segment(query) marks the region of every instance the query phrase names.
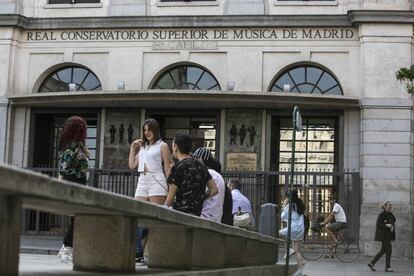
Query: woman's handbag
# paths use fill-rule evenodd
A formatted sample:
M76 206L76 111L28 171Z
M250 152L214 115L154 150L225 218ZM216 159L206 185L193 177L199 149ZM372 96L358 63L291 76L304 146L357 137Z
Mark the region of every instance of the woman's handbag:
M234 215L233 220L233 226L239 227L240 228L244 228L248 227L251 223L251 217L249 213L245 212L241 213L241 212Z

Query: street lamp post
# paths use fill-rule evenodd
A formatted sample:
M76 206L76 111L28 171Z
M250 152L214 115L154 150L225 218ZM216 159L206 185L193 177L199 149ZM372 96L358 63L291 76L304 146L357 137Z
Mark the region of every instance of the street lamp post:
M291 228L292 208L291 199L292 201L292 196L294 173L294 169L295 161L294 163L295 154L296 131L302 131L302 118L300 112L300 108L297 106L295 106L293 112L292 127L293 125L292 142L291 167L289 187L288 191L289 195L288 223L287 230L287 237L286 254L286 258L285 275L288 276L289 272L290 246Z

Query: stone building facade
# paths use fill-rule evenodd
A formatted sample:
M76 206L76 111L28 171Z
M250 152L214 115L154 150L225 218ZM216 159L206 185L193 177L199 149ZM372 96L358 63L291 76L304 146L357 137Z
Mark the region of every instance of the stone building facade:
M395 255L413 257L414 191L413 160L413 99L405 92L405 85L396 80L395 73L400 67L409 67L413 61L413 32L414 14L411 0L339 0L311 1L267 0L168 1L158 0L73 0L0 0L0 73L0 161L23 167L46 165L53 166L56 162L56 144L62 124L67 117L76 113L88 119L88 145L92 152L90 167L120 169L125 167L130 140L141 135L142 121L148 117L154 117L160 122L164 139L170 143L174 133L181 130L195 137L195 146L208 146L227 170L273 171L288 169L290 149L291 113L295 105L302 107L306 133L299 137L301 153L296 158L302 170L357 170L360 174L361 204L359 238L365 254L370 255L378 249L378 244L372 241L379 202L388 199L393 202L398 223Z

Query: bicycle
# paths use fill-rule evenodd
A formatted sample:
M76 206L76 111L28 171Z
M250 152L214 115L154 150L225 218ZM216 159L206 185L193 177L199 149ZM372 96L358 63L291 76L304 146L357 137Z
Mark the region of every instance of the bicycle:
M302 256L307 260L313 261L314 260L318 260L329 248L329 255L334 256L342 262L346 263L350 263L356 261L360 254L359 245L358 241L354 241L348 237L347 230L343 229L337 232L336 236L337 238L337 243L334 244L332 248L330 245L331 243L328 237L325 227L319 224L314 225L316 226L311 227L310 233L302 242L300 248Z

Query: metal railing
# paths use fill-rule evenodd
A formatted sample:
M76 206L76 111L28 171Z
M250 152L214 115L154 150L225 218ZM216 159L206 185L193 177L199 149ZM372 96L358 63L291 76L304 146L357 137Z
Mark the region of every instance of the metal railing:
M333 193L337 193L341 204L344 208L348 218L348 232L354 240L359 238L359 220L361 197L359 172L344 171L338 172L303 172L297 171L294 177L294 187L298 189L300 197L304 200L311 222L315 222L317 217L329 215L330 209L328 197ZM239 179L242 185L241 191L251 202L257 228L260 222L260 208L265 203L280 204L288 186L290 175L290 171L256 171L252 172L224 171L222 175L226 182L233 178ZM88 174L88 181L86 185L104 190L133 197L139 177L139 172L125 169L89 169ZM43 235L63 235L66 229L68 221L67 216L30 210L24 210L22 234ZM30 168L29 169L57 177L57 168ZM279 228L283 227L277 217Z

